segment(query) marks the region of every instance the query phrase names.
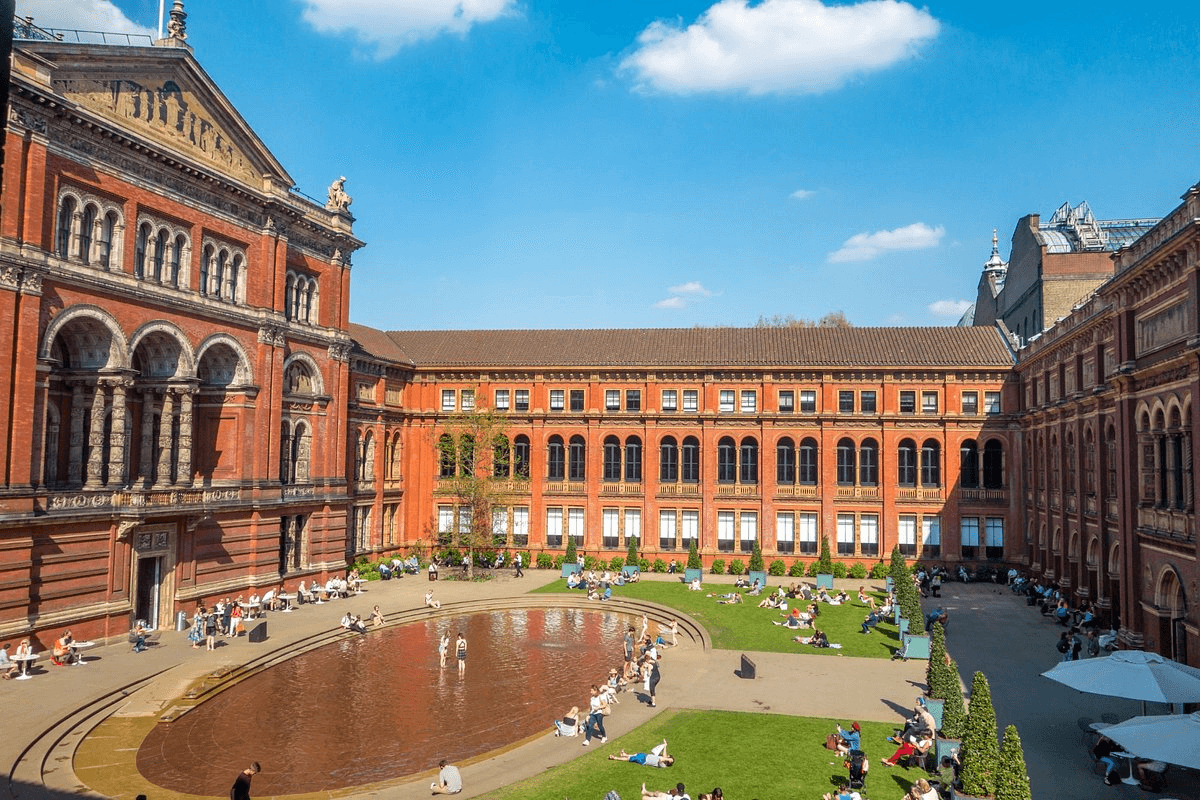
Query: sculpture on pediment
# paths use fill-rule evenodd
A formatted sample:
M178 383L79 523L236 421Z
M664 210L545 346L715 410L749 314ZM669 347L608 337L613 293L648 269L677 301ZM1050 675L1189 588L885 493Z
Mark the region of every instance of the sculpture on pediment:
M169 13L169 20L167 24L167 28L168 38L177 39L182 41L187 39L186 28L186 19L187 17L182 0L174 0L172 7Z
M347 212L349 207L352 202L352 197L345 191L344 186L346 178L341 176L331 184L328 190L328 198L325 208L328 210L338 212Z

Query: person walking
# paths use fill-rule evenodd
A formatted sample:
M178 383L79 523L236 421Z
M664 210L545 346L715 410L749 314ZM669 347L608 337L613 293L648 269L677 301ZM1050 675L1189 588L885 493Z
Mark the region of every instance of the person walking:
M598 736L601 743L605 743L607 738L603 723L603 717L608 709L608 703L598 686L594 684L591 688L591 694L589 700L590 711L585 728L585 740L581 746L588 746L593 735Z
M517 552L514 559L515 573L514 577L523 577L523 557L521 553Z
M251 800L250 789L252 777L262 771L259 762L254 762L239 774L230 790L230 800Z
M459 632L456 641L456 653L458 665L458 670L460 674L465 673L465 664L467 656L467 642L462 632Z
M655 657L650 660L650 671L648 683L649 699L649 703L650 707L656 707L656 688L661 679L659 667L659 659Z

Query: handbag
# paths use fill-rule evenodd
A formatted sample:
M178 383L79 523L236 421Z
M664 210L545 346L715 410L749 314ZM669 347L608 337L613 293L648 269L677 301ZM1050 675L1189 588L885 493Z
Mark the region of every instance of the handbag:
M839 734L832 733L827 736L825 744L826 749L835 751L839 748L840 740Z

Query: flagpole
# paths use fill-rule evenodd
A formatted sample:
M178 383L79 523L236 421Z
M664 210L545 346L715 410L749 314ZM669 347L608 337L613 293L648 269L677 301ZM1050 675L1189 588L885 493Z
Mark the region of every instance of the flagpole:
M164 23L165 5L165 0L159 0L159 15L158 34L158 38L161 39L165 37Z

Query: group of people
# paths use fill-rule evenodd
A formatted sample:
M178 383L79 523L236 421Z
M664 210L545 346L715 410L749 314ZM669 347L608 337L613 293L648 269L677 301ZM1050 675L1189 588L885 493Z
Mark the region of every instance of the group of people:
M952 795L952 790L957 784L960 765L957 760L957 751L942 757L936 765L929 762L927 755L933 751L936 735L936 720L926 706L923 697L918 697L911 717L906 719L903 729L896 732L888 741L898 746L891 756L879 760L887 767L906 766L920 766L927 772L913 783L904 800L941 800ZM864 789L871 765L863 747L861 725L854 721L847 730L838 725L835 732L827 737L826 746L844 757L843 768L847 770L847 777L837 791L824 795L824 800L862 800L860 792Z
M589 600L608 600L612 598L612 586L623 586L628 583L636 583L639 577L636 571L628 575L621 571L613 572L605 568L599 575L595 570L590 570L585 574L581 568L568 575L566 585L568 589L585 591Z

